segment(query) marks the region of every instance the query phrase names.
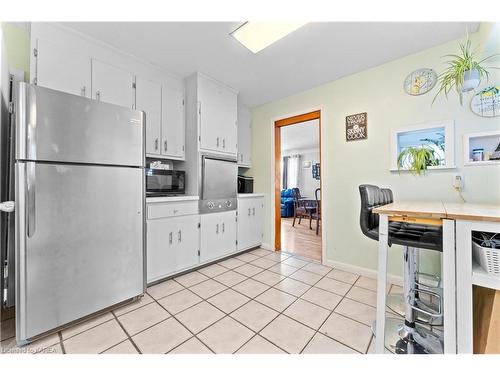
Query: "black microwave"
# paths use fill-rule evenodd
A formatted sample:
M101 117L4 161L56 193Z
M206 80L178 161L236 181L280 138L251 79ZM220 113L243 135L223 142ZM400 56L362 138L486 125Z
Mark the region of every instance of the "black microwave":
M180 195L185 194L185 171L168 170L148 168L145 168L146 184L146 197Z
M238 192L239 194L246 193L253 193L253 177L241 176L243 175L238 175Z

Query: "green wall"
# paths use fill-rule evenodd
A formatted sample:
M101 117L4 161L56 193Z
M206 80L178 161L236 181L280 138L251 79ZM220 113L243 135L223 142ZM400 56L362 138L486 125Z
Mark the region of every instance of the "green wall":
M12 24L6 22L2 22L1 25L3 32L7 56L7 60L9 67L21 70L25 72L25 79L29 81L30 59L30 34L25 28Z
M323 154L322 174L327 206L323 209L326 225L326 244L327 260L375 270L377 266L377 243L364 236L359 227L359 184L368 183L393 188L396 200L438 200L458 202L459 197L452 187L452 175L458 172L463 173L465 183L464 190L465 199L470 202L500 203L500 165L463 167L462 137L466 133L500 129L500 118L480 118L468 109L468 96L463 107L459 105L457 94L452 93L448 100L440 98L430 107L436 88L423 96L408 96L403 89L403 81L407 74L417 68L430 67L439 72L444 68L444 55L458 52L458 39L376 67L256 108L252 109L253 167L246 173L255 177L255 192L265 193L264 243L274 245L273 180L273 120L313 109L322 108L324 117L322 130ZM448 119L455 119L455 162L458 168L451 170L431 171L421 178L407 173L390 172L390 129L415 124ZM484 55L499 51L498 24L482 23L478 32L470 35L475 47L480 45L479 51ZM345 115L368 112L368 140L345 142ZM401 249L393 245L389 254L389 272L401 276L402 264ZM436 254L422 254L423 270L439 273L440 263ZM499 71L493 71L490 83L500 84ZM498 59L488 65L499 66Z

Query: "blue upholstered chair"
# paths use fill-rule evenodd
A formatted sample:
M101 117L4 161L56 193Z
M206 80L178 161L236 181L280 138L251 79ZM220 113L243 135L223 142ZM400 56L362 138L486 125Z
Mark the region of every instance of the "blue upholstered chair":
M291 189L283 189L281 192L281 217L292 217L294 214L294 207L293 190Z

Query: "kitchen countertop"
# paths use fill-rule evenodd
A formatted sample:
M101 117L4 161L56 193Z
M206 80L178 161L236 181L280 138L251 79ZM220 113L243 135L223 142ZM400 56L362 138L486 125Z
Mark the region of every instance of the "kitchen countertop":
M146 197L146 203L154 203L167 202L188 201L199 200L199 196L167 196L163 197Z
M246 193L242 194L238 194L238 198L242 198L257 197L264 197L264 194L260 193Z

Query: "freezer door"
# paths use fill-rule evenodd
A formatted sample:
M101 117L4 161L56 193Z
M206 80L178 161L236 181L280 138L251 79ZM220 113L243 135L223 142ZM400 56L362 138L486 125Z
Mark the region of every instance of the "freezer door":
M91 99L25 83L19 83L16 104L16 160L25 160L102 164L136 166L143 166L144 160L143 143L144 121L144 113L115 105L99 102Z
M37 335L143 293L145 289L144 257L143 190L143 169L137 168L49 164L19 161L16 165L17 215L16 262L16 333L18 342L24 342Z

